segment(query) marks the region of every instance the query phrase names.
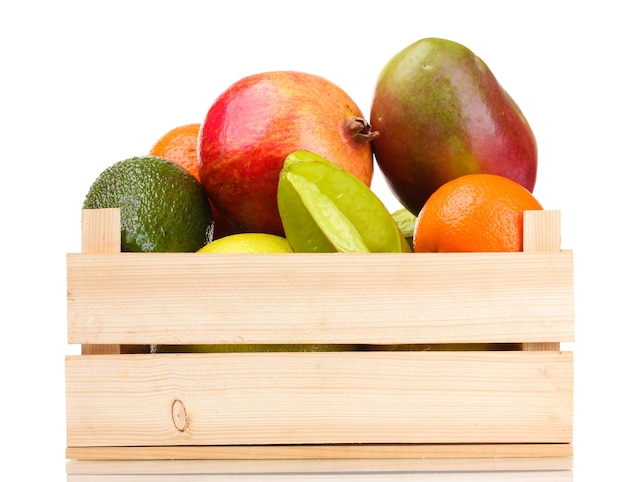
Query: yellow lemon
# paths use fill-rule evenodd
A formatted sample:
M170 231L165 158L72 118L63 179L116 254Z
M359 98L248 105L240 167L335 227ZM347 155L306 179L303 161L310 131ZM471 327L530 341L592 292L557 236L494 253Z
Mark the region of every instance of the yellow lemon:
M197 251L199 253L293 253L293 249L285 237L264 233L237 233L220 238L204 246Z

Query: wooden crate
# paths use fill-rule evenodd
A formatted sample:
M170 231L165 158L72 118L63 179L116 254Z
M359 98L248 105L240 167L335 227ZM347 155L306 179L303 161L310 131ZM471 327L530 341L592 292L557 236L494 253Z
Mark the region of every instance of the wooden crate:
M573 253L560 248L560 211L530 211L525 213L524 253L499 253L202 255L194 253L120 253L119 210L84 210L82 253L67 254L68 342L82 346L81 354L66 356L67 458L76 460L197 459L548 457L572 456L573 412L573 352L561 351L561 343L574 341ZM344 349L326 352L212 353L148 353L152 344L249 344L332 344Z

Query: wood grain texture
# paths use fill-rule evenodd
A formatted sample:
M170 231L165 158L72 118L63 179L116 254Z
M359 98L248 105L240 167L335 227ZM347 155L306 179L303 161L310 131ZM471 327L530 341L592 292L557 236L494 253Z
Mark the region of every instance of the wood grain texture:
M83 228L85 254L67 254L68 288L68 339L70 343L99 344L288 343L364 343L387 344L410 343L533 343L536 349L558 350L558 342L573 341L573 253L561 250L555 242L560 225L559 211L530 211L525 213L526 249L525 253L329 254L259 255L201 255L194 253L122 253L111 242L120 225L114 210L85 210Z
M103 209L91 210L87 209L82 211L81 225L82 235L82 253L121 253L121 222L119 208L108 208Z
M524 252L559 252L561 249L561 226L560 211L556 210L541 210L537 211L524 211L523 238L523 248Z
M121 253L121 223L120 212L118 208L104 208L95 210L83 210L81 219L82 241L81 249L83 253ZM119 344L84 344L80 347L82 355L105 354L118 354L122 351Z
M572 441L572 401L573 363L571 353L519 352L376 352L207 354L87 356L68 357L66 363L68 446L229 445L377 443L568 443ZM178 420L181 404L184 408L184 423Z
M185 459L361 459L376 456L387 459L517 457L566 457L572 455L573 389L573 353L560 351L560 342L574 341L573 253L560 249L560 213L542 211L525 213L525 253L214 255L190 253L119 253L119 212L98 209L83 216L83 254L67 254L68 342L82 344L82 355L66 357L67 457L86 460ZM398 344L518 344L523 348L510 351L359 351L299 353L145 354L148 344L200 344L204 343L360 343L380 346Z
M523 236L523 250L528 253L535 252L561 252L561 234L560 211L555 210L524 211ZM523 344L523 349L530 351L556 351L560 350L560 342L533 342Z
M573 276L571 251L557 253L459 253L437 254L376 254L202 255L194 253L125 253L121 255L69 254L67 258L68 276L68 335L70 343L113 343L130 344L163 343L397 343L530 342L573 341Z
M165 473L240 473L324 471L329 470L335 472L347 471L354 472L393 470L400 471L421 469L430 471L489 470L566 470L572 468L572 444L551 443L547 444L363 444L198 446L84 447L69 447L66 452L69 473L109 474L114 473L160 474Z

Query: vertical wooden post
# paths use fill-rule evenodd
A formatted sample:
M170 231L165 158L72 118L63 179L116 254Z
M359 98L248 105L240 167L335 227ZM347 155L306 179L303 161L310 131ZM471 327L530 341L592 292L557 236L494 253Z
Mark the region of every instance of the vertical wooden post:
M523 252L558 252L561 248L561 234L560 211L555 210L524 211L523 232ZM526 351L560 351L560 342L540 342L538 343L522 343L522 349Z
M121 253L121 223L120 212L118 208L112 208L110 209L95 209L82 211L82 253ZM119 354L121 350L120 344L102 344L98 345L82 344L81 351L82 355L95 354Z

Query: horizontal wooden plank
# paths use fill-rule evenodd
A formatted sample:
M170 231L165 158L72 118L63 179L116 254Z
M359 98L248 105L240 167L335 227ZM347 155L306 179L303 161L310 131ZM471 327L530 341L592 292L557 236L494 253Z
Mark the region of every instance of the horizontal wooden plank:
M67 482L136 482L148 479L152 482L197 482L211 480L236 480L273 481L287 479L294 482L315 480L334 481L359 480L377 480L382 481L401 480L437 482L505 482L573 482L573 457L484 457L428 458L417 456L407 458L332 459L266 460L136 460L132 461L82 460L71 460L66 463Z
M346 352L324 353L253 353L69 356L66 360L67 447L305 444L388 443L466 444L472 443L572 443L573 355L568 352L512 352Z
M316 254L263 255L172 253L67 254L68 338L70 343L92 344L267 343L449 343L476 342L555 342L574 341L573 271L572 252L563 251L555 253L516 253Z
M114 473L160 474L172 471L179 473L218 473L222 471L234 473L264 472L300 472L305 470L360 471L379 471L383 466L388 470L404 470L421 468L431 470L524 470L546 470L571 469L572 444L557 443L553 444L366 444L288 445L184 446L102 447L69 447L66 451L67 459L78 461L129 461L125 464L71 464L73 473L109 474ZM165 460L188 461L203 461L199 463L188 464L152 463ZM343 461L341 466L335 463L318 464L322 461ZM400 460L421 461L416 464L399 463ZM380 462L388 459L396 460L396 464ZM358 459L358 464L343 462ZM239 461L234 464L216 461ZM488 462L475 459L495 459Z

